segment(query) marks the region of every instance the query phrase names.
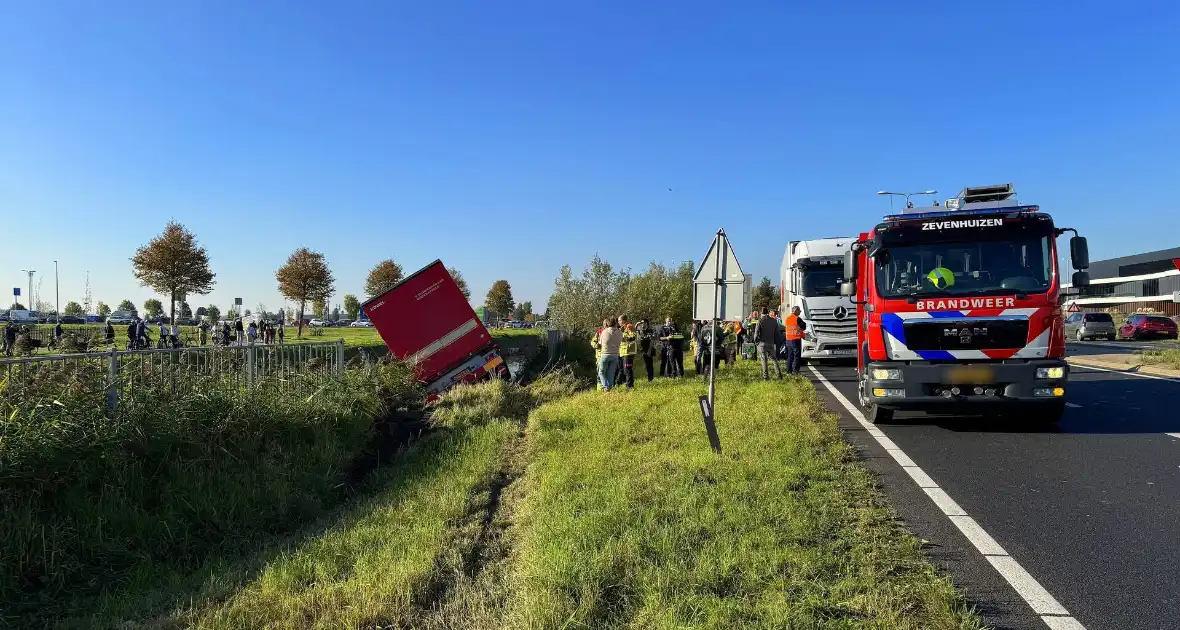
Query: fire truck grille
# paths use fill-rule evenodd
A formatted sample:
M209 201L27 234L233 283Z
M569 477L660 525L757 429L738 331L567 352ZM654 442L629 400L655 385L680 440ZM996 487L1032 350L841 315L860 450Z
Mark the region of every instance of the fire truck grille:
M933 319L927 320L908 321L904 323L905 344L911 350L976 350L1021 348L1027 344L1028 320L1005 319L989 320L961 320Z

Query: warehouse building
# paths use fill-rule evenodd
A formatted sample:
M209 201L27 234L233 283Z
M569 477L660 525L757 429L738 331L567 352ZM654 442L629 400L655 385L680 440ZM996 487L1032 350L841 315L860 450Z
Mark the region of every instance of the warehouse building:
M1067 300L1065 304L1067 310L1074 310L1073 305L1082 311L1102 311L1127 314L1136 312L1157 313L1174 317L1180 315L1180 247L1094 262L1090 266L1090 286L1081 287L1078 295Z

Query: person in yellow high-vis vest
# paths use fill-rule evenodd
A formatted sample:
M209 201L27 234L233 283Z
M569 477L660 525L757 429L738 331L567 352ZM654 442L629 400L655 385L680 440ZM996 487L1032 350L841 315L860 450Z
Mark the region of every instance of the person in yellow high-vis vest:
M620 345L621 373L620 383L625 385L627 389L634 389L634 360L638 347L638 338L633 326L624 315L620 315L618 319L622 334L622 341Z

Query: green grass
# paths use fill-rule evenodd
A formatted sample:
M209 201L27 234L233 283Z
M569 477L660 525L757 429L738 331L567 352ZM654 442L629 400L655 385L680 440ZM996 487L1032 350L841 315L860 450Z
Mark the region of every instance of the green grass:
M195 576L231 564L333 510L347 498L350 471L372 442L372 422L399 394L386 392L389 386L408 390L409 369L396 363L377 370L379 389L367 372L355 372L310 396L282 395L264 388L251 392L218 387L177 397L146 389L120 402L124 410L116 422L105 418L101 391L65 393L37 407L5 407L0 429L0 577L0 624L42 627L65 620L84 628L111 626L126 615L133 618L167 609L192 596Z
M804 380L765 383L754 379L750 362L739 364L738 374L718 380L718 424L725 455L717 456L708 449L696 397L705 390L701 381L643 383L634 392L587 393L546 405L531 414L528 446L533 456L525 478L513 536L516 546L502 628L973 628L979 626L946 578L939 577L920 554L918 541L903 531L867 473L842 440L833 415L822 410L810 385Z
M314 541L292 549L264 568L259 577L223 604L196 616L195 628L341 628L404 627L412 616L435 567L436 558L446 544L453 542L447 525L478 509L471 501L472 490L494 472L500 450L517 430L513 422L492 421L482 426L435 434L413 447L400 463L380 472L390 483L389 487L355 510L342 522Z
M1175 349L1153 350L1141 351L1140 356L1144 364L1152 364L1175 370L1180 370L1180 348Z

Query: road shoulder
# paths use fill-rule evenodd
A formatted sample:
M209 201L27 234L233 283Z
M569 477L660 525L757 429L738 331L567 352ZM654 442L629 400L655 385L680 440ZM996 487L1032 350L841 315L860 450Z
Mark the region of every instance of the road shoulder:
M948 576L988 626L999 629L1044 629L1045 624L952 523L893 458L843 406L836 398L809 370L805 370L825 407L839 416L839 424L846 440L856 449L862 464L876 476L883 490L907 529L923 543L923 553L942 574ZM824 376L840 390L840 381L851 379L851 369L824 370Z

